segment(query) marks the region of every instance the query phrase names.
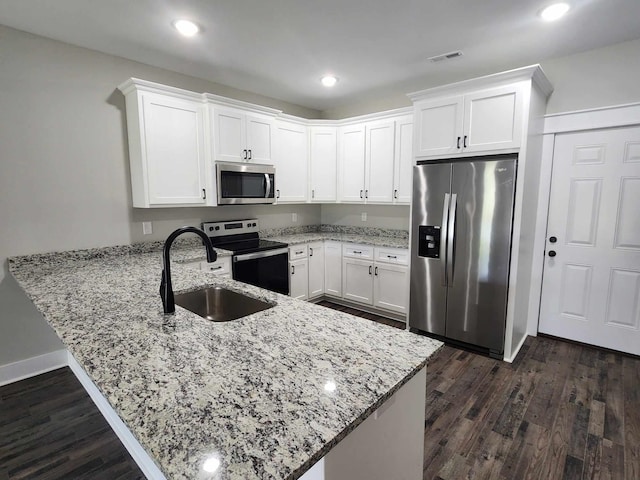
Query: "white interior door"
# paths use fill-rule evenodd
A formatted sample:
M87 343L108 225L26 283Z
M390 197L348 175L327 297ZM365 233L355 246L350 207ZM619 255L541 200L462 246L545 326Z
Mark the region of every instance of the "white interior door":
M539 330L540 332L638 355L640 351L640 127L630 127L557 135L554 151L552 180Z

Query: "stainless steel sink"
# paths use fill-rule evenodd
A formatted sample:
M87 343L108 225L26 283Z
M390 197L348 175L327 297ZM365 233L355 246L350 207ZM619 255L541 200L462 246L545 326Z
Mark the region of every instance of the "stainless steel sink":
M175 304L180 306L206 319L217 322L223 322L238 319L260 311L266 310L275 306L266 302L220 287L207 287L199 290L179 294L175 294Z

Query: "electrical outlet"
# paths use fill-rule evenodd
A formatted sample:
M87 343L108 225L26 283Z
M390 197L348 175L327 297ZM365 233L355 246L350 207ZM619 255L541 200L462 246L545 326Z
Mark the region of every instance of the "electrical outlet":
M298 220L297 213L292 213L292 220L293 222L297 222Z
M153 231L152 226L152 222L142 222L143 232L144 235L148 235L152 234Z
M367 220L367 214L366 212L362 212L361 215L361 221L366 222Z

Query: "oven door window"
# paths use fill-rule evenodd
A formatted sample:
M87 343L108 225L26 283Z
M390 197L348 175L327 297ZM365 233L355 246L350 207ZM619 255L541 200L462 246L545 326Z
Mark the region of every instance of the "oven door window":
M269 174L245 172L221 171L221 197L229 199L238 198L274 198L274 174ZM271 186L267 197L268 185L267 176Z
M288 255L287 252L282 254L233 262L233 279L263 288L287 295L289 295Z

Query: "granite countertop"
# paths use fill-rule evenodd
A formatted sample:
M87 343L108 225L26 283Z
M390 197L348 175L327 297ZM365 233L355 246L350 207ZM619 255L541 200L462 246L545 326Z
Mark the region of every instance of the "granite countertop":
M325 240L331 240L352 243L363 244L381 247L409 248L409 242L407 238L402 238L387 236L373 236L355 233L327 232L311 232L307 233L297 233L285 235L271 235L264 238L271 240L278 241L292 245L301 244Z
M270 302L275 307L228 323L213 323L177 306L175 315L164 315L158 292L162 255L158 245L141 245L9 258L9 270L130 430L169 479L199 479L204 460L213 456L222 462L215 479L298 478L423 367L430 356L442 346L440 342L204 272L193 270L176 261L171 267L175 292L211 285L219 285ZM188 246L171 251L173 259L184 261L201 256L200 247ZM335 392L324 390L328 381L336 384Z

